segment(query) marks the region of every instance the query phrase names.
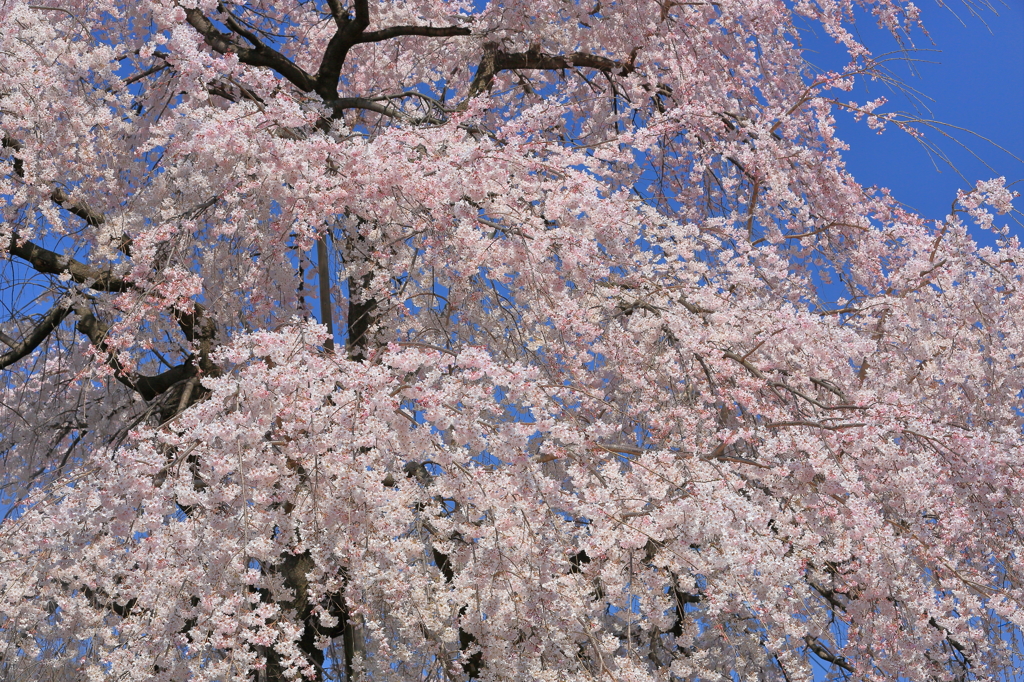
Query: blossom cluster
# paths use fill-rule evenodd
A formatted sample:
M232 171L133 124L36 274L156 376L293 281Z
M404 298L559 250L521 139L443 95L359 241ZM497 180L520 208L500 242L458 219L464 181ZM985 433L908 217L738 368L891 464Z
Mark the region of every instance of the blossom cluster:
M977 183L938 224L908 212L888 192L864 189L845 169L833 111L851 108L876 129L891 121L882 98L863 106L834 99L874 64L849 24L860 6L892 32L914 29L918 8L895 0L582 3L419 0L384 2L70 0L54 5L11 0L0 8L0 245L16 272L46 292L0 331L27 348L0 356L6 517L0 527L0 678L87 680L391 679L594 680L815 679L815 665L854 680L994 679L1020 661L1024 559L1019 510L1024 508L1024 310L1020 242L1006 234L996 247L978 247L966 223L996 230L1015 197L1002 178ZM802 24L814 21L849 52L850 63L826 74L809 72L798 46Z

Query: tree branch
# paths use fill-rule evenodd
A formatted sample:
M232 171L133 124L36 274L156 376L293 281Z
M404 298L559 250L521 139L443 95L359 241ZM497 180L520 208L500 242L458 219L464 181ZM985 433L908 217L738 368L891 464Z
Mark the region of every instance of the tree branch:
M112 352L108 348L106 341L108 327L99 320L85 304L75 304L72 309L80 316L76 327L80 333L84 334L97 349L106 354L105 363L114 370L114 376L120 383L139 393L144 400L149 401L166 391L179 382L190 378L198 374L191 355L183 363L154 376L140 375L126 369Z
M28 262L38 272L45 274L61 274L67 272L75 282L83 284L96 291L123 292L132 288L131 284L123 279L113 275L109 270L105 271L85 264L71 258L59 255L55 252L27 241L21 242L14 232L8 249L11 254Z
M376 31L364 32L358 38L357 43L370 43L382 41L397 37L408 36L443 37L466 36L471 34L470 28L453 26L447 27L417 26L395 26Z
M557 55L541 52L538 47L532 47L529 51L518 53L507 53L500 49L496 43L489 43L484 46L484 52L475 77L470 87L469 96L473 97L490 87L496 74L504 70L559 70L571 68L591 68L610 74L627 75L635 71L635 60L638 50L634 49L631 53L627 62L621 62L605 57L582 52L577 52L566 55Z
M358 32L362 33L369 24L368 0L354 0L354 4L356 15L355 23L359 24Z
M352 46L356 44L369 24L368 6L366 0L357 0L355 4L356 16L354 20L347 14L341 14L332 9L337 29L328 44L321 61L316 78L316 92L326 101L336 100L338 96L337 88L342 67Z
M251 66L272 68L304 92L312 92L315 88L315 79L281 53L256 40L253 48L249 48L234 36L220 32L200 10L195 8L185 8L187 21L203 36L205 42L215 51L222 54L235 53L242 62Z
M342 28L342 22L347 16L345 13L338 0L327 0L327 3L331 11L332 16L338 28Z
M854 668L850 664L844 657L835 654L825 647L818 641L809 635L805 637L805 641L812 652L820 658L841 668L850 673L854 672Z
M390 105L385 102L396 97L375 98L353 97L342 97L329 102L333 110L333 115L336 119L345 109L360 109L374 112L391 118L395 118L405 122L418 123L424 123L436 125L442 124L444 120L428 115L417 117L413 117ZM411 96L419 96L419 93L411 93Z
M946 640L949 644L964 660L963 662L966 667L973 668L974 666L973 661L962 644L951 636L949 629L939 623L934 617L930 617L929 624L942 632Z
M337 0L329 0L329 6L337 28L326 48L315 78L281 53L262 42L257 35L246 29L224 6L219 6L227 26L234 34L221 33L199 8L185 8L187 21L203 36L205 43L220 54L236 54L241 62L252 66L272 68L304 92L317 92L326 103L338 100L337 88L341 71L348 53L354 45L377 42L400 36L446 37L471 34L470 29L463 27L398 26L365 33L370 22L367 0L355 0L355 19L344 12ZM249 42L253 47L246 46L238 36ZM336 106L335 111L345 108Z
M105 221L103 214L93 210L82 200L70 204L70 198L65 191L57 187L51 194L51 199L69 212L83 219L91 226L97 226L102 225Z
M206 375L215 376L220 375L220 370L209 358L212 351L216 335L217 326L215 320L206 315L206 307L194 302L192 312L187 312L174 308L173 314L182 332L188 341L198 345L198 366Z
M84 304L56 306L48 312L40 323L22 342L14 345L11 350L0 357L0 369L7 367L33 351L64 319L73 309L80 317L77 329L89 338L93 345L108 354L106 362L114 371L119 382L136 391L147 401L163 393L176 383L196 375L197 368L191 357L183 363L155 376L138 375L125 369L107 349L106 340L107 329ZM131 283L115 276L108 271L103 271L29 242L19 243L16 233L12 237L9 252L26 261L38 272L46 274L69 273L73 281L102 292L124 292L134 288ZM192 312L186 312L174 307L172 313L187 340L198 344L198 369L209 375L219 375L219 370L209 358L216 335L216 323L205 315L205 308L199 304L193 304Z
M52 191L50 198L64 209L86 221L89 226L101 226L105 221L103 214L94 210L82 200L72 203L68 194L62 188L57 188ZM18 140L5 136L2 141L2 146L13 150L17 152L22 150L23 146ZM15 155L13 164L15 175L24 179L24 161Z
M337 85L340 78L340 73L348 52L354 45L378 42L402 36L446 37L464 35L470 35L470 29L462 27L398 26L370 32L365 31L369 24L369 14L366 0L357 0L355 4L356 16L354 20L347 15L339 16L331 5L338 29L328 45L317 73L317 91L327 102L338 99Z
M324 54L317 72L315 88L317 93L326 101L331 101L337 99L338 95L337 87L340 77L341 70L349 50L356 42L360 29L357 30L358 24L346 16L337 21L339 27L329 42Z
M334 330L329 275L328 256L326 242L327 234L321 236L317 243L318 277L321 321L327 328L328 337L325 343L325 349L333 354L334 346Z
M22 341L11 345L11 350L0 356L0 369L6 368L34 351L47 337L52 331L58 327L71 311L71 307L65 303L58 303L49 310L31 332L24 337Z

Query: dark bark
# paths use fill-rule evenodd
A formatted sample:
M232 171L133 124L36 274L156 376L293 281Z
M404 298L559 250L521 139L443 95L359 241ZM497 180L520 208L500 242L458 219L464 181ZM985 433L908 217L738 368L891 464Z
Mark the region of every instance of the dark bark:
M94 291L105 292L124 292L130 290L133 285L122 278L116 276L109 270L101 270L27 241L21 241L15 232L8 246L9 253L26 261L38 272L44 274L57 274L68 273L74 282L87 286Z
M250 34L246 38L253 43L253 47L249 47L236 35L220 32L200 10L195 8L185 8L187 20L203 37L207 45L220 54L235 53L241 62L253 66L271 68L305 92L313 92L315 85L315 79L281 53L267 46Z
M106 362L115 372L115 378L122 384L139 393L144 400L150 401L163 393L176 384L195 376L196 368L190 358L181 364L171 368L160 374L152 376L138 374L126 369L107 348L106 339L107 327L99 321L85 304L71 304L62 302L53 306L30 332L8 352L0 356L0 370L8 367L29 354L39 347L72 311L80 316L76 329L89 338L91 343L100 350L107 353Z
M325 342L325 350L333 353L334 347L334 336L333 313L330 289L330 282L329 261L326 243L327 235L323 235L317 242L318 276L321 323L327 327L328 338Z
M94 210L84 201L71 202L69 197L64 190L57 188L51 194L51 200L60 205L66 210L82 219L91 226L97 226L102 225L105 221L103 214Z
M464 27L441 27L419 26L397 26L377 31L363 32L356 43L374 43L397 37L406 36L442 37L466 36L471 35L471 29Z
M355 20L347 15L336 17L337 30L329 42L319 66L316 78L315 91L326 101L332 101L338 98L337 88L342 67L349 51L356 43L359 36L369 24L368 13L365 1L356 3L357 10Z
M8 366L35 350L72 311L79 315L76 329L86 336L95 347L107 353L106 362L115 372L115 377L119 382L137 392L147 401L152 400L174 385L196 375L199 368L208 374L217 374L218 370L209 359L216 332L216 324L206 316L202 305L195 304L191 312L176 310L172 312L186 338L199 345L199 358L190 357L180 364L154 376L141 375L127 368L108 351L106 339L108 327L100 321L84 302L74 303L61 303L53 307L23 340L0 358L0 369ZM29 242L19 242L15 234L9 247L10 253L24 260L38 272L44 274L70 274L72 280L99 292L126 292L135 286L108 271L98 269Z
M351 622L351 616L344 597L344 592L330 596L326 602L321 604L330 615L338 619L337 626L324 627L315 611L316 604L309 602L308 575L315 570L315 562L308 552L297 555L286 554L278 564L268 570L281 577L285 588L294 595L292 599L278 599L277 603L284 611L293 611L295 620L304 624L304 630L297 644L318 670L322 670L325 660L323 649L317 648L317 640L322 637L329 638L344 636L346 679L353 680L353 664L356 652L362 650L356 639L357 633ZM264 650L267 660L267 682L282 682L287 679L281 657L271 647ZM264 589L259 591L264 601L273 602L273 596Z
M375 320L375 312L377 308L377 300L371 297L367 297L365 293L369 286L371 278L368 274L361 277L352 277L348 278L349 294L346 347L349 358L357 362L364 362L368 356L368 334Z
M205 307L197 303L193 303L191 311L187 312L177 308L172 311L173 315L186 339L195 346L198 353L196 360L199 369L207 376L219 376L221 372L220 368L210 360L210 353L213 351L216 339L217 327L216 321L207 315Z
M28 334L23 337L22 341L18 342L11 346L11 350L0 356L0 369L6 368L34 351L65 318L71 311L71 306L65 303L58 303L51 308Z
M140 375L126 368L108 349L106 341L108 327L99 320L85 304L75 304L74 311L80 316L76 326L79 332L86 336L95 347L106 354L105 362L114 372L115 378L125 386L139 393L144 400L149 401L162 394L176 384L196 376L197 368L191 355L186 361L155 376Z
M365 32L370 23L367 0L356 0L354 17L344 11L336 0L330 0L329 4L336 26L336 30L323 54L320 65L315 75L308 73L280 52L268 46L254 33L246 29L224 7L220 9L230 33L221 32L198 8L185 9L187 21L202 35L208 47L221 54L236 54L241 62L252 66L271 68L302 91L309 93L316 92L328 105L339 99L337 90L341 72L349 51L354 45L378 42L402 36L446 37L470 35L470 29L463 27L398 26L370 32ZM335 107L337 113L346 107Z
M525 52L509 53L501 49L497 43L489 43L484 46L484 53L470 87L469 96L473 97L489 89L496 74L505 70L560 70L572 68L590 68L609 74L628 75L635 70L636 49L631 53L627 62L621 62L605 57L582 52L560 55L541 52L538 46Z
M482 651L477 651L471 654L466 653L478 643L476 636L462 628L460 622L458 632L461 656L460 664L464 673L471 679L478 677L483 668ZM434 479L422 462L410 461L404 467L407 477L416 479L423 487L429 487ZM432 547L432 558L444 577L446 584L451 584L455 577L455 570L449 556ZM460 621L467 612L468 606L464 605L459 609L458 616Z
M850 673L854 672L854 668L845 657L835 654L817 640L809 635L805 637L805 641L809 649L820 658L841 668Z

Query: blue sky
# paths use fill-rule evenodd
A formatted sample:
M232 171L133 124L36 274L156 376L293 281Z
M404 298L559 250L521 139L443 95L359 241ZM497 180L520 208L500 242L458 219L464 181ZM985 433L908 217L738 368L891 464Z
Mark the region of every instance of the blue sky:
M916 53L913 73L906 62L892 62L891 69L908 85L923 94L930 111L922 110L916 114L972 131L995 142L1020 159L1024 157L1024 0L992 0L992 9L978 7L975 14L960 0L947 0L947 7L934 0L917 0L929 37L918 31L911 34ZM930 219L946 216L957 189L969 186L950 166L932 158L915 140L893 128L880 135L845 114L836 115L840 136L852 146L845 156L849 169L862 184L889 187L896 198ZM955 163L970 182L1004 175L1008 184L1016 181L1015 189L1024 195L1024 163L989 143L962 130L947 129L993 168L988 168L953 141L929 130L928 135ZM861 102L883 95L890 99L884 110L915 111L913 101L877 82L850 94L849 98ZM899 47L889 34L876 28L867 16L860 17L857 26L858 37L877 54L889 52ZM822 41L806 41L808 60L835 67L837 54ZM1012 233L1024 237L1023 220L1019 214L1009 219ZM1024 208L1024 200L1017 200L1018 211Z

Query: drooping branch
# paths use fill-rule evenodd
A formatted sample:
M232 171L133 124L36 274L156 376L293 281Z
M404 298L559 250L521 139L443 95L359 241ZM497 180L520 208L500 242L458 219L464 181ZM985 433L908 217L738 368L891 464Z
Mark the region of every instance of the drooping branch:
M61 188L55 188L50 195L51 200L69 212L83 219L89 225L94 227L104 224L105 220L104 215L90 207L84 200L80 200L72 202L70 196ZM17 152L22 150L23 146L21 142L6 135L2 141L2 146L13 150ZM15 155L13 169L16 176L24 179L24 160Z
M53 189L50 196L51 200L72 214L81 218L91 227L100 226L106 222L105 216L91 207L83 200L72 201L70 196L60 187ZM13 150L17 152L22 150L23 146L21 142L6 135L2 141L2 146ZM14 155L13 162L13 169L16 176L24 179L24 159ZM130 239L126 238L118 245L118 249L129 255ZM17 242L16 238L12 241Z
M106 341L108 327L98 319L85 303L62 302L53 306L21 341L12 345L11 350L0 357L0 369L8 367L32 352L73 312L79 315L76 329L88 338L94 347L106 354L105 363L114 370L116 379L148 401L163 393L177 383L196 374L196 369L191 357L183 363L155 376L140 375L126 369L108 349ZM9 252L29 262L38 272L50 274L69 272L75 281L85 284L98 291L125 291L131 288L131 284L75 260L60 257L56 253L26 241L22 245L13 244ZM186 337L212 340L212 323L196 324L197 313L176 315ZM204 348L204 356L208 356L209 348Z
M332 108L334 118L338 118L345 109L359 109L373 112L408 123L421 124L439 125L444 123L444 119L428 114L421 116L412 116L387 103L391 100L406 96L426 98L421 97L421 93L404 93L396 96L383 96L371 98L357 97L343 97L329 102Z
M14 232L7 251L25 261L41 274L69 274L74 282L84 285L95 291L120 293L135 289L133 284L107 270L101 270L28 241L22 241ZM76 328L88 337L95 347L105 351L107 327L99 322L88 308L82 304L55 306L25 339L0 358L0 368L6 367L32 352L62 321L73 310L81 316ZM187 340L199 345L198 368L208 374L217 374L217 369L209 359L216 333L216 323L206 315L203 306L194 303L191 312L175 308L172 313ZM114 370L118 381L140 393L145 400L151 400L175 384L194 375L197 369L190 360L155 377L138 375L128 371L110 355L107 362Z
M966 648L959 641L952 637L949 629L939 623L934 617L930 617L929 624L943 633L945 640L953 650L963 658L963 665L967 668L974 668L974 663L972 657L968 655Z

